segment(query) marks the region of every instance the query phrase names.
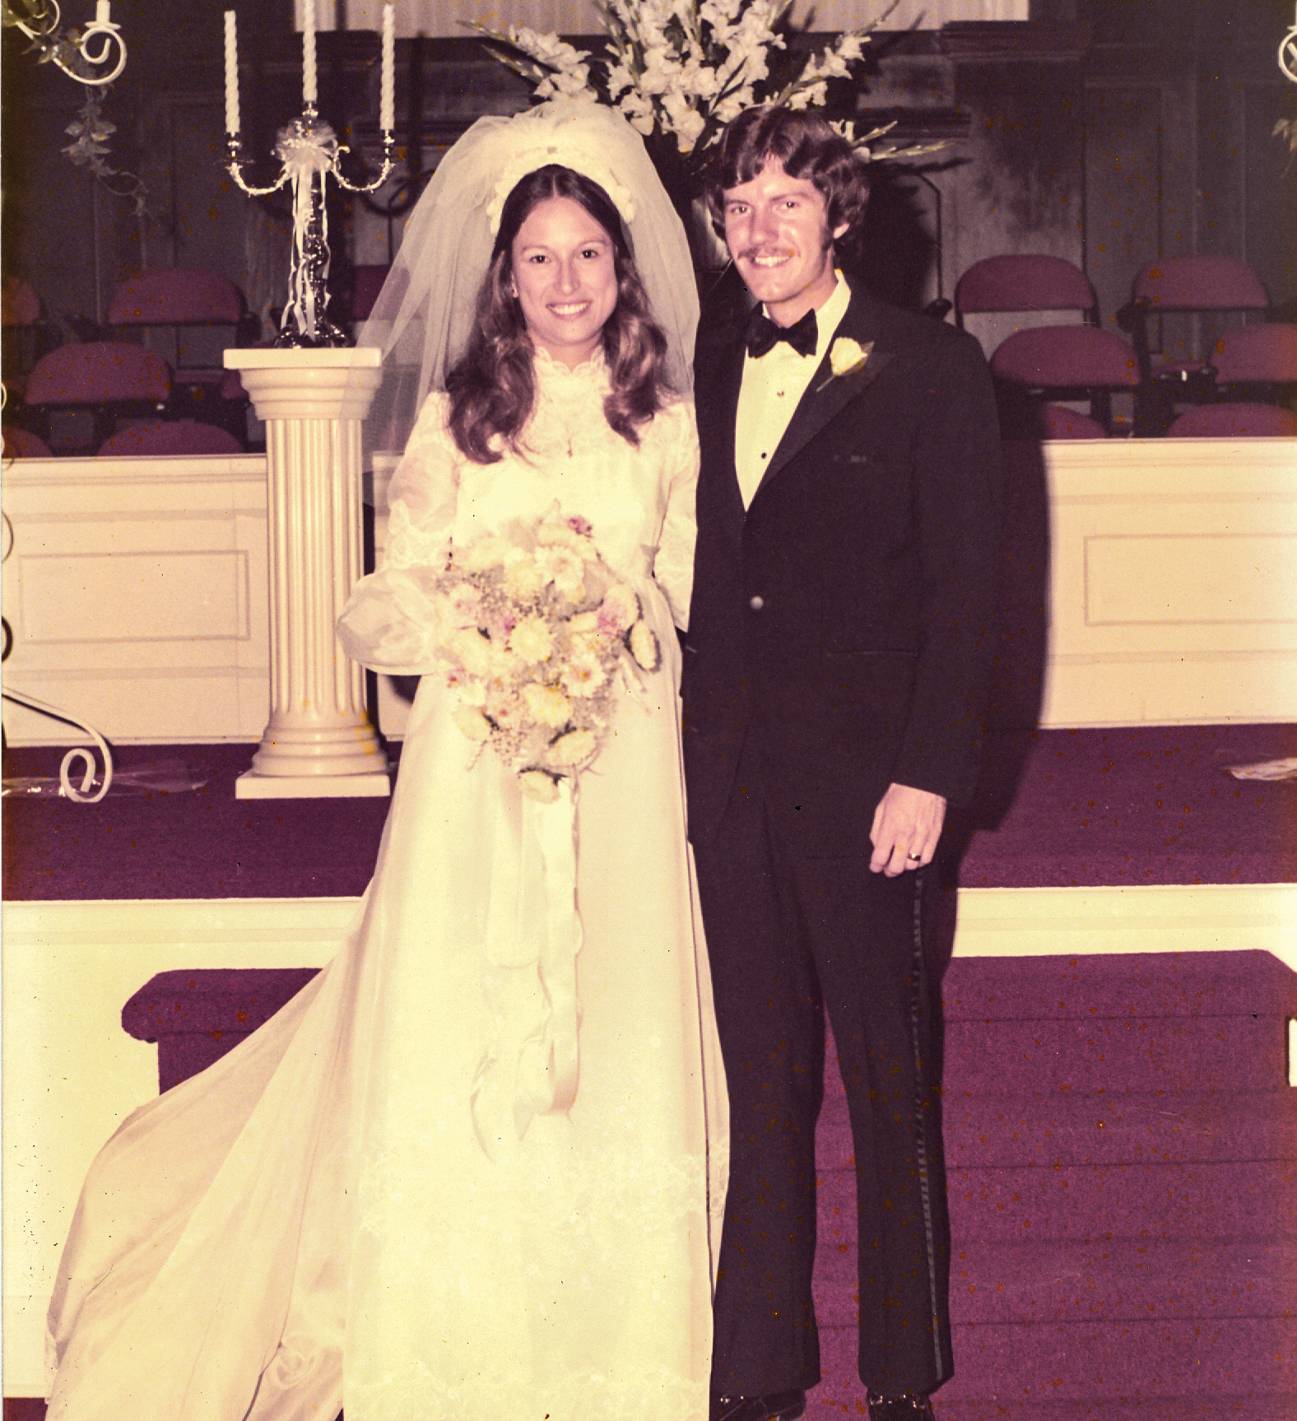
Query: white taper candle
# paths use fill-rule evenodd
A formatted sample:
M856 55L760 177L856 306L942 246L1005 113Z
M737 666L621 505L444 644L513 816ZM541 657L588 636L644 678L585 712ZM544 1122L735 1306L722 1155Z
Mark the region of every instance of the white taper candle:
M304 57L303 96L304 105L315 106L318 97L315 20L315 0L303 0L303 53Z
M389 133L394 127L394 6L390 2L384 6L382 36L380 103L380 128Z
M105 25L110 23L110 0L97 0L95 22L98 25Z
M236 13L228 9L224 14L225 109L225 128L227 133L237 134L240 129L236 24Z

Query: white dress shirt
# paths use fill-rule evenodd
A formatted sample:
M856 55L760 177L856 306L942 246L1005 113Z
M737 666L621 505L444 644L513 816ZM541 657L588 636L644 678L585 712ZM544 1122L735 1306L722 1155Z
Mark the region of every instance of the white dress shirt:
M796 409L831 343L850 302L850 289L838 271L834 290L816 311L817 345L813 355L800 356L787 341L779 341L759 359L745 354L736 418L735 453L738 480L745 510L749 506Z

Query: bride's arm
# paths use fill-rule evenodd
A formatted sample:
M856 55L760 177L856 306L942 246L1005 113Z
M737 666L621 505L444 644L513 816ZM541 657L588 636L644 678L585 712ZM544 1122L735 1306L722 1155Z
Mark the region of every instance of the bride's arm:
M433 669L436 633L430 596L433 582L445 567L458 490L459 453L445 426L446 396L433 392L425 402L402 457L389 483L387 538L380 569L357 582L338 621L337 634L348 656L375 670L394 675L419 675Z
M687 630L693 578L696 525L695 508L699 461L698 439L692 402L682 402L663 414L669 422L664 471L667 493L666 509L654 566L654 577L665 593L675 623L682 631Z

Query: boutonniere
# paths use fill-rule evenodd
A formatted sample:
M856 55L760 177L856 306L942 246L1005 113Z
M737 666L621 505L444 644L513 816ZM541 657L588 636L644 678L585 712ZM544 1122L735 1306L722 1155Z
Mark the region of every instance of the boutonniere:
M839 337L834 340L829 353L830 376L816 387L815 393L822 391L832 380L852 374L864 367L868 360L874 345L873 340L863 345L851 338Z

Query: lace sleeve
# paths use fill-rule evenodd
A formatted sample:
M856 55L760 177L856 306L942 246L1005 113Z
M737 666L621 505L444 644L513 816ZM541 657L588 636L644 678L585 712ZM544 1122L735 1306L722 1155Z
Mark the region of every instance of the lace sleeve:
M429 595L431 582L444 567L456 505L460 455L446 427L446 395L434 391L425 402L402 457L389 483L387 540L380 568L357 582L337 623L338 637L350 657L380 672L399 675L424 674L434 665L434 626Z
M682 401L658 417L666 422L662 476L666 491L666 510L654 566L654 576L666 595L675 623L682 631L687 630L692 587L696 533L695 504L699 465L699 448L692 401Z

